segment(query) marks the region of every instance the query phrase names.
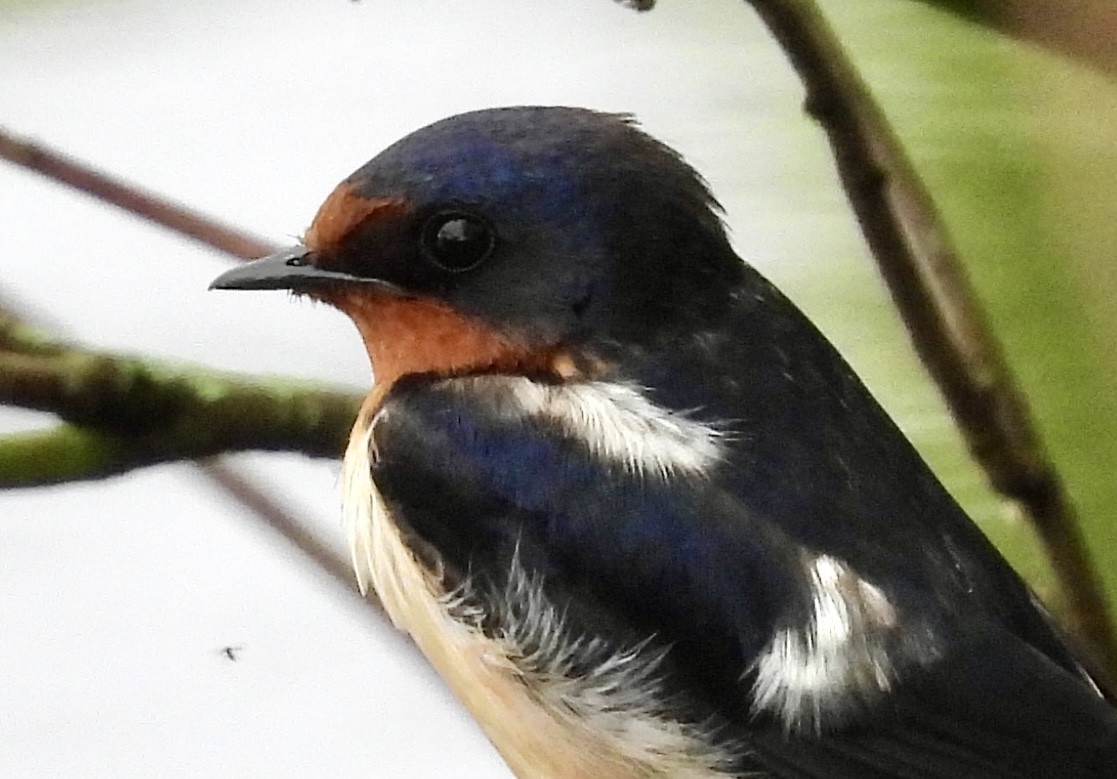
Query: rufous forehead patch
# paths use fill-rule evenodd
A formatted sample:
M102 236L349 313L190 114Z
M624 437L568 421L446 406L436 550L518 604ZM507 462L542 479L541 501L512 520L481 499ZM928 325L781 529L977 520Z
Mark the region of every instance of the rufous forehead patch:
M388 218L406 212L407 204L404 198L365 198L355 192L350 184L342 183L329 195L320 207L303 239L304 245L312 252L320 256L328 256L339 252L350 235L359 227L372 219Z

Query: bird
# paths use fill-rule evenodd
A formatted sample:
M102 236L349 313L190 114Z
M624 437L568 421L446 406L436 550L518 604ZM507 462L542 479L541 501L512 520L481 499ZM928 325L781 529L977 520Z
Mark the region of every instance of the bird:
M342 466L343 518L359 586L372 589L395 624L410 635L518 777L708 779L730 777L1117 777L1117 711L1032 592L958 505L831 343L787 298L731 248L723 212L706 182L676 151L644 131L632 116L563 106L514 106L462 113L425 126L387 147L329 193L298 245L219 275L211 288L285 290L335 306L355 323L375 378L353 428Z

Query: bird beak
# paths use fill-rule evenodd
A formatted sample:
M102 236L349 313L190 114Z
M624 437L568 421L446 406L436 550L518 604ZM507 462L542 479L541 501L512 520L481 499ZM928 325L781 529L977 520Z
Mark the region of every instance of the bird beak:
M344 272L325 269L313 265L313 254L306 246L298 245L234 268L220 275L210 283L209 289L278 290L311 290L317 288L335 287L340 285L371 287L399 297L410 297L411 295L398 286L383 280L356 276Z

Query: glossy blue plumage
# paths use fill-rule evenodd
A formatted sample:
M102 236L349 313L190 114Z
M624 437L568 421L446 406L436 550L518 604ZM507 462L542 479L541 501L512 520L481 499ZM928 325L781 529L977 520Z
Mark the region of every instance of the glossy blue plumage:
M1024 585L961 510L831 345L783 295L732 252L706 184L670 150L619 117L569 108L513 108L455 116L406 137L353 174L342 186L370 202L393 198L406 205L371 224L356 221L342 245L312 253L302 281L280 281L347 308L337 293L339 274L387 282L418 300L444 307L516 356L414 370L375 398L373 481L420 563L436 573L467 624L497 647L534 614L564 621L558 638L531 651L532 669L520 669L535 701L566 712L554 678L595 680L594 671L618 656L656 677L639 706L643 721L674 723L727 759L702 776L869 777L1113 776L1117 761L1117 713L1099 694ZM468 215L476 229L492 231L476 263L461 273L432 261L425 226L445 213ZM614 687L591 692L603 707L633 704ZM368 342L377 327L350 308ZM524 581L538 587L545 609L526 596ZM545 667L569 649L581 660ZM315 278L318 262L332 273Z

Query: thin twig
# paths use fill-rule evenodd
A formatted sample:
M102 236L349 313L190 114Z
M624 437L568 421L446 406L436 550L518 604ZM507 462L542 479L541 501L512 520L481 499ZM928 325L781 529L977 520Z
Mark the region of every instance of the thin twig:
M274 244L153 193L143 191L138 186L110 176L74 159L43 146L16 137L0 128L0 157L107 203L238 258L249 259L263 256L275 250Z
M274 246L268 242L120 180L42 146L19 140L0 129L0 157L32 170L238 258L249 259L274 251ZM203 476L271 528L350 593L356 593L349 563L318 543L294 516L249 478L218 458L195 463ZM106 460L105 453L117 450L115 446L104 447L104 436L115 444L110 433L62 425L48 432L29 435L40 437L26 453L48 456L40 458L57 465L72 464L75 457L92 450ZM58 356L68 348L28 324L32 317L15 303L0 297L0 349L14 349L23 355ZM341 393L328 393L327 404L315 411L324 427L341 430L341 437L327 435L325 456L336 456L343 449L344 433L354 417L359 398L346 397ZM259 407L251 406L253 411L245 417L258 417ZM136 364L143 372L153 368L146 363ZM14 453L14 442L9 439L4 445ZM49 442L65 444L60 448L48 446ZM260 387L253 381L249 389L259 391ZM379 607L374 596L365 600ZM25 457L14 457L15 461L26 462ZM298 448L305 452L305 440ZM128 407L118 401L118 408ZM288 387L296 393L303 390ZM122 458L116 461L123 468Z
M318 541L303 523L248 476L219 457L193 463L200 474L211 484L249 510L249 514L274 531L346 592L379 608L376 597L361 598L349 562ZM11 481L12 471L28 469L31 460L44 464L31 483L40 484L69 480L92 460L106 460L104 449L113 450L118 442L111 433L70 424L61 424L50 429L0 438L0 486ZM25 308L0 292L0 360L72 357L72 348L27 323L33 316ZM342 406L349 405L335 421L342 439L360 401L359 397L339 395ZM15 382L9 365L0 374L0 384ZM124 440L121 445L134 449L135 441ZM127 400L117 399L118 406L128 407ZM32 405L43 407L51 405L36 400ZM208 374L207 379L222 381L221 377ZM93 355L81 353L82 358L98 359ZM330 454L340 450L331 442ZM151 365L141 364L144 370L155 370Z
M974 455L998 491L1018 502L1041 536L1066 599L1071 624L1106 677L1117 680L1117 646L1101 582L1061 480L1040 439L1023 396L1006 365L999 342L988 325L935 204L903 150L884 115L813 0L748 0L786 53L806 88L806 108L828 134L844 189L919 354L939 386Z
M358 590L350 561L319 541L305 525L271 497L257 482L224 460L214 459L197 463L198 468L207 479L237 501L293 547L299 551L344 590L359 600L365 600ZM369 598L368 602L379 605L375 598Z

